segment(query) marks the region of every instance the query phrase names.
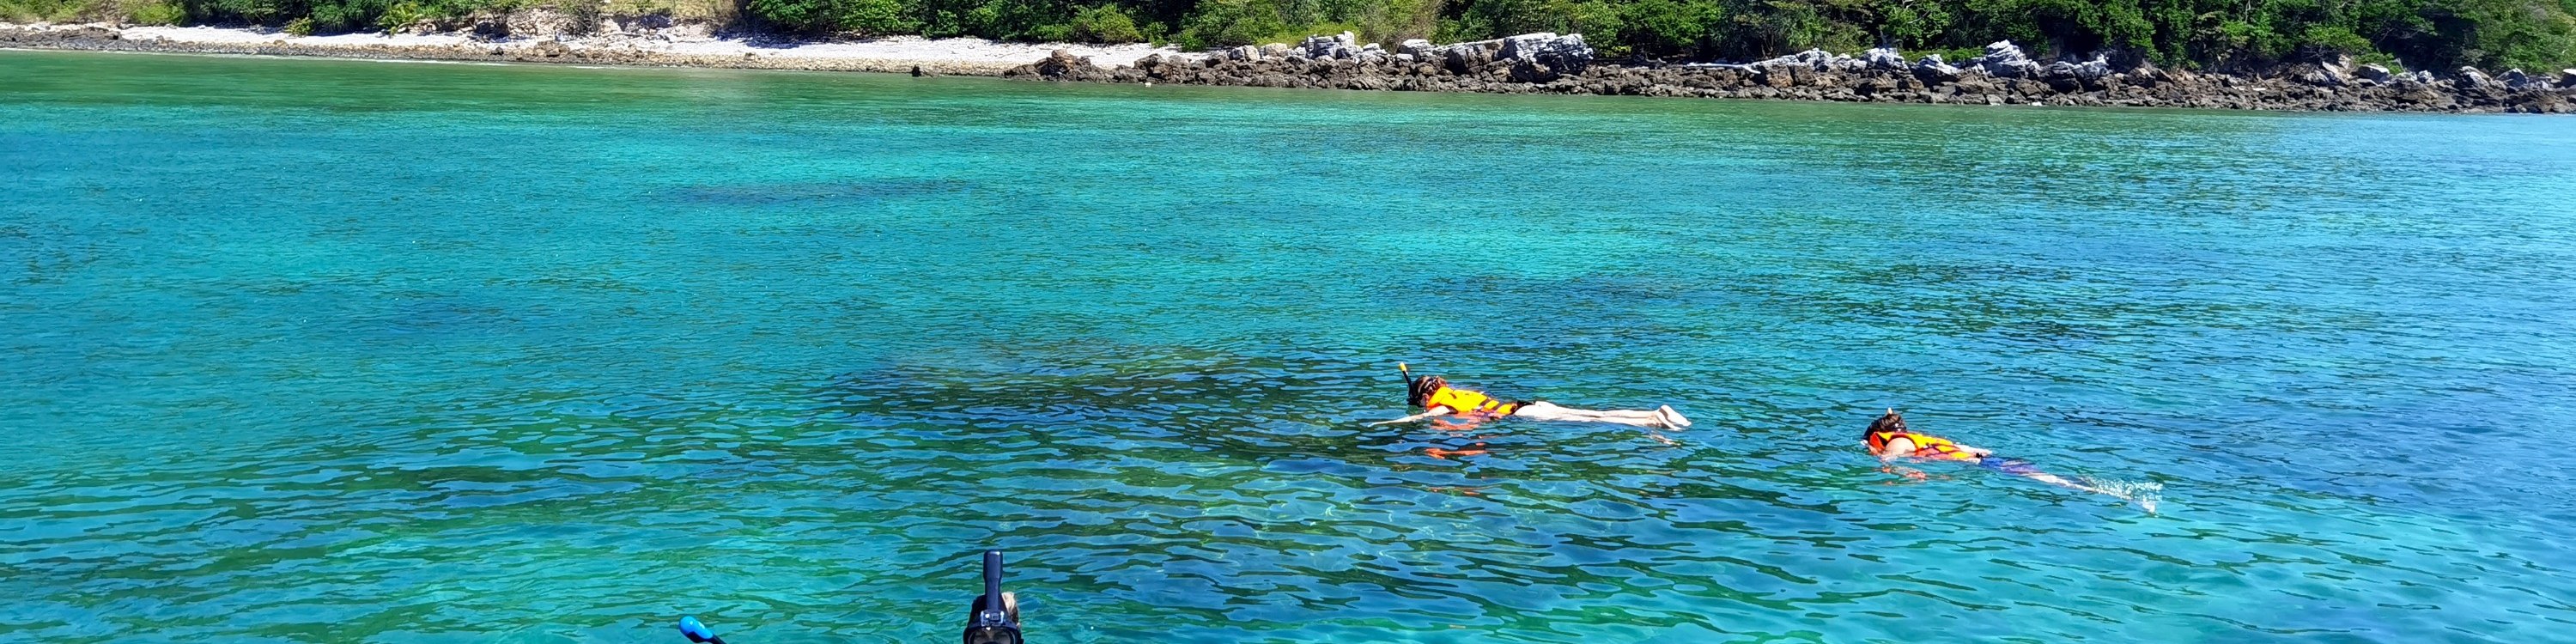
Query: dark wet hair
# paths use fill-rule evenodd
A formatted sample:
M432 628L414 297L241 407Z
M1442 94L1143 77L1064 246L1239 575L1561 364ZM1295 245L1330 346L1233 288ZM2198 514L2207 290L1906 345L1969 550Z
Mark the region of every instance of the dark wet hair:
M1907 427L1900 414L1891 409L1886 414L1874 420L1864 432L1864 442L1868 441L1869 437L1882 431L1899 432L1907 432Z
M1438 390L1448 385L1444 379L1438 376L1427 375L1414 378L1409 381L1409 389L1407 404L1413 407L1427 407L1429 398Z

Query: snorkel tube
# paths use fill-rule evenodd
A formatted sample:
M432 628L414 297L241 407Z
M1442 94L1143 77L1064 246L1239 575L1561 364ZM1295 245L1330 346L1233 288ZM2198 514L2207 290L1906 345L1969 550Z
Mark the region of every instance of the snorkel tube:
M717 636L694 616L685 616L678 622L678 628L693 644L725 644L724 640Z
M984 593L973 601L963 635L963 644L1023 644L1015 598L1000 590L1003 573L1001 550L986 550L983 554Z
M983 554L984 593L973 600L963 635L963 644L1024 644L1020 629L1016 597L1000 590L1003 573L1001 550L986 550ZM683 616L676 626L693 644L727 644L694 616Z
M1407 394L1407 404L1411 405L1417 402L1416 381L1410 374L1407 365L1399 361L1398 366L1400 377L1405 383L1405 387Z

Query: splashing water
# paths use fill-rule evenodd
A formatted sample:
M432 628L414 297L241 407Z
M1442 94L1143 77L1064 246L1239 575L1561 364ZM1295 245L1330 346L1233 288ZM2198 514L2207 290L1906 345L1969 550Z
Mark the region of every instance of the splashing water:
M2080 482L2101 493L2135 503L2149 514L2157 513L2163 487L2162 483L2149 481L2130 481L2089 477L2080 477Z

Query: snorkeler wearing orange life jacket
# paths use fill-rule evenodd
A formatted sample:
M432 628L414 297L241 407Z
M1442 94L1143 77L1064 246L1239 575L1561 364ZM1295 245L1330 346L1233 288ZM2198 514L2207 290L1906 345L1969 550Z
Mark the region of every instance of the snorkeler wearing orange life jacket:
M1449 387L1445 380L1434 376L1425 378L1424 386L1414 386L1408 398L1408 405L1420 408L1445 407L1457 415L1470 416L1502 417L1510 415L1528 403L1500 401L1480 392Z
M1689 427L1693 422L1668 406L1653 410L1587 410L1564 407L1544 401L1506 401L1475 391L1451 387L1444 378L1437 376L1412 377L1406 372L1408 387L1407 405L1424 410L1420 413L1397 419L1372 423L1371 426L1411 422L1434 416L1461 416L1475 422L1506 417L1563 421L1603 422L1662 429L1681 429ZM1406 368L1399 364L1400 371Z
M1882 471L1897 473L1919 480L1927 477L1921 471L1895 467L1891 462L1899 457L1925 460L1967 462L1989 469L2075 490L2108 495L2138 502L2150 513L2155 512L2157 500L2152 496L2141 497L2098 487L2041 471L2027 461L1994 456L1992 451L1960 444L1947 439L1910 431L1901 415L1891 409L1873 421L1865 431L1864 441L1872 455L1877 456L1883 464Z
M1872 422L1865 434L1864 440L1871 453L1884 461L1902 457L1936 460L1976 461L1991 455L1991 451L1969 447L1946 439L1908 431L1902 417L1890 409L1887 414Z

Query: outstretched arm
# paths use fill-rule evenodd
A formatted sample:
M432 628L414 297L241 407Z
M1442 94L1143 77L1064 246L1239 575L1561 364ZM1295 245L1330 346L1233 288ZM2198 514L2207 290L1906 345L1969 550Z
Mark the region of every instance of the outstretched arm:
M1900 437L1888 442L1877 455L1882 464L1880 471L1891 474L1898 474L1911 479L1925 480L1928 476L1920 470L1894 465L1896 459L1912 456L1916 446L1912 440Z
M1414 422L1426 418L1455 413L1449 408L1442 405L1433 405L1421 413L1408 416L1401 418L1371 423L1367 426L1376 426Z

